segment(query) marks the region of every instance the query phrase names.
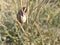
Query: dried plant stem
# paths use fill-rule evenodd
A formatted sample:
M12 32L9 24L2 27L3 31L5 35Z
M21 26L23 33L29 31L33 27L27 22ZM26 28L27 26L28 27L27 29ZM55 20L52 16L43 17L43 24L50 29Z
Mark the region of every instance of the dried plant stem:
M29 9L29 2L31 1L27 1L27 11L26 18L27 16L26 27L26 32L28 32L28 21Z
M21 24L21 23L18 22L18 24L21 28L24 34L27 36L27 35Z
M20 0L20 9L22 6L22 0Z
M35 17L34 18L32 22L34 25L34 23L36 20L37 16L39 12L38 11L38 7L37 3L38 5L38 0L36 0L36 3L37 7L35 8L37 8Z

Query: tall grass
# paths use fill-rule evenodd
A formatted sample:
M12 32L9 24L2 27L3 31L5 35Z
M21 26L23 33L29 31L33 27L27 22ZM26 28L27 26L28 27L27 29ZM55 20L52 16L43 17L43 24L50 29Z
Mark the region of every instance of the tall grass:
M21 27L22 26L18 25L18 22L16 16L17 13L20 8L20 0L0 0L0 45L60 45L60 0L28 0L30 1L28 7L29 5L29 11L27 15L28 15L28 20L26 21L29 21L23 24L25 25L23 25L21 29ZM21 1L23 2L22 5L25 6L26 6L28 1L26 0ZM22 29L24 30L25 32L22 31ZM27 29L27 33L26 31ZM25 34L26 32L26 36ZM26 24L27 23L27 26Z

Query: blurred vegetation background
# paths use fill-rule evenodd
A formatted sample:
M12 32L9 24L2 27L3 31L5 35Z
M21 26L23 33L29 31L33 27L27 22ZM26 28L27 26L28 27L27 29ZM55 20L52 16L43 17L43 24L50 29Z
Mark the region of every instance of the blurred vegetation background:
M26 27L26 23L23 25L23 28L25 32L24 34L24 32L22 31L21 26L17 26L17 22L16 15L18 11L20 8L20 0L0 0L0 45L60 45L60 0L30 0L29 5L29 9L28 22L28 26L29 27ZM27 3L25 3L29 0L23 0L23 6L26 6ZM27 34L26 31L26 28L27 28L29 29L28 30ZM26 34L25 36L25 34L26 32L27 36Z

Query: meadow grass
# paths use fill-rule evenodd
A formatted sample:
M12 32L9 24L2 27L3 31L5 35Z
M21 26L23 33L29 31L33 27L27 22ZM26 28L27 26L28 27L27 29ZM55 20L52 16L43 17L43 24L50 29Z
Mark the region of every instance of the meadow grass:
M0 0L0 45L60 45L60 0L30 0L28 7L29 5L28 23L27 25L25 22L23 26L18 25L17 21L18 23L16 16L17 13L20 8L20 2L21 4L20 0ZM28 1L27 0L23 0L23 1L22 5L25 6L26 6Z

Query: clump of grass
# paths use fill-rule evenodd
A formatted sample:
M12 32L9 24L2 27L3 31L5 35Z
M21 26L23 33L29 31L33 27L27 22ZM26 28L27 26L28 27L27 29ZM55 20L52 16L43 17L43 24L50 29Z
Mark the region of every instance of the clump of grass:
M22 26L22 28L21 28L21 26L18 26L18 23L17 23L18 22L16 18L16 15L19 9L20 9L20 2L21 0L2 0L0 1L0 43L1 45L7 45L8 43L9 45L60 45L60 37L59 36L60 36L60 21L59 20L60 20L60 0L30 0L28 7L29 6L28 23L26 28L26 23ZM23 3L23 7L24 5L27 5L26 0L23 1L24 3ZM24 29L25 33L22 31L22 28ZM28 28L28 33L26 33L26 30ZM26 33L27 35L24 34Z

